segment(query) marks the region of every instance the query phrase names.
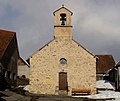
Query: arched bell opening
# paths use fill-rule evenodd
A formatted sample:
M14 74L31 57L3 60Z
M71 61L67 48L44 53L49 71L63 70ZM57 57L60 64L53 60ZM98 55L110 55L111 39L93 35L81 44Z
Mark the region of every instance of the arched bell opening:
M61 13L60 16L60 24L64 26L65 24L66 26L66 14L65 13Z

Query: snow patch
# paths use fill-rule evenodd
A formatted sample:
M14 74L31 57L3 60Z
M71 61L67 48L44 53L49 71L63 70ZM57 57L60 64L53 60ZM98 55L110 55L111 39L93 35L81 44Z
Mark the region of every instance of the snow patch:
M105 80L100 80L96 82L96 85L97 89L109 89L107 90L111 89L109 90L115 90L115 83Z

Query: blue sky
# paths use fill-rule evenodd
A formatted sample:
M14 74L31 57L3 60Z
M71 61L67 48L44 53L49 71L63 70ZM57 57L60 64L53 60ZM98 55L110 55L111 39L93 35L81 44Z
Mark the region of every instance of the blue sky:
M0 29L4 29L14 31L17 33L17 37L19 48L20 54L22 58L27 59L28 57L29 56L48 42L53 39L54 31L54 18L53 13L56 9L60 8L62 4L73 12L72 22L73 28L73 38L90 51L94 54L112 54L116 61L120 61L120 39L119 41L120 35L120 0L0 0Z

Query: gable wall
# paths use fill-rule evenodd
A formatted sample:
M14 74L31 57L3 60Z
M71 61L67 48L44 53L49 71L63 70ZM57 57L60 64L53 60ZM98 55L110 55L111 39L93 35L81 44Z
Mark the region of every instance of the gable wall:
M56 39L49 44L41 50L39 51L30 58L30 92L34 93L49 94L58 94L59 83L58 76L61 71L67 72L68 87L69 91L68 94L71 95L71 91L73 88L78 89L90 89L92 94L94 94L96 91L96 83L95 85L96 79L96 59L91 54L86 51L73 41L69 39L59 38L60 39ZM61 65L59 61L62 58L66 58L67 60L67 64L63 66Z

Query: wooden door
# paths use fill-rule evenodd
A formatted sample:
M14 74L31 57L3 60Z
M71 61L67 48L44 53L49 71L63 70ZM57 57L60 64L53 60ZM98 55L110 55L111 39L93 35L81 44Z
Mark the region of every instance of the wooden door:
M67 75L67 73L65 72L60 72L59 75L59 90L68 90Z

